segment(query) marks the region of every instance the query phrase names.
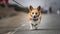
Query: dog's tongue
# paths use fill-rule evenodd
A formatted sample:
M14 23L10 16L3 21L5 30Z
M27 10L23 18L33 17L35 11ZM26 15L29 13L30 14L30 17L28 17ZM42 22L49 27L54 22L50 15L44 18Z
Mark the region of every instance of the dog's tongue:
M32 20L37 21L39 19L34 19Z

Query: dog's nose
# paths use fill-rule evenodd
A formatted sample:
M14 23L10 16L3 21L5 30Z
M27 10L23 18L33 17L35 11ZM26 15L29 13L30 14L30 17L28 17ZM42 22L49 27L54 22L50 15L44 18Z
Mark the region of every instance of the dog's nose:
M36 16L33 17L36 18Z

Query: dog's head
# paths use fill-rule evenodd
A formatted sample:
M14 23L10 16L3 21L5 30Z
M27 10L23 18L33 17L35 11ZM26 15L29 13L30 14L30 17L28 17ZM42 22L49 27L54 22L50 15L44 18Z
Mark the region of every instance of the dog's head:
M39 17L41 13L41 7L39 6L36 8L34 9L31 5L29 8L29 13L32 18L35 19Z

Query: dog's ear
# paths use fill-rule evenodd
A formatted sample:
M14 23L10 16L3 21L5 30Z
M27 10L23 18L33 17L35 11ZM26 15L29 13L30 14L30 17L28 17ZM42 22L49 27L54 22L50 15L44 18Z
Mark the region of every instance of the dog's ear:
M41 10L41 6L38 6L37 9L39 12Z
M33 8L30 4L29 10L32 11Z

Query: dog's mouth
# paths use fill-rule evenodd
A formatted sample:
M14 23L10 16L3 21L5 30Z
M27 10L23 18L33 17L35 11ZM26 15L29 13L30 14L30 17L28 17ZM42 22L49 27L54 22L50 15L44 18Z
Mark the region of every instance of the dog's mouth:
M37 21L39 19L33 19L33 21Z

